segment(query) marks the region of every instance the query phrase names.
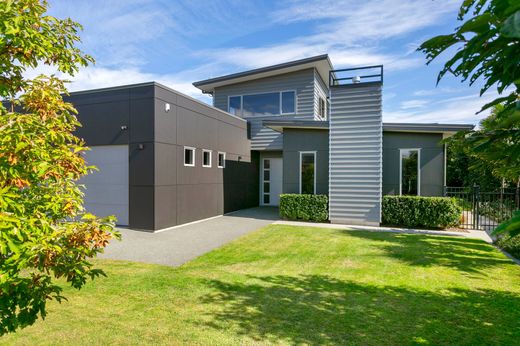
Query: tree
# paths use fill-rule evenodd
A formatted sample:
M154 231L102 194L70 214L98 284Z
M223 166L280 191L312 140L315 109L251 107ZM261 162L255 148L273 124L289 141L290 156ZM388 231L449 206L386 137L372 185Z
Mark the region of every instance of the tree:
M119 234L113 231L114 218L100 219L84 211L82 198L83 194L77 183L78 179L93 168L87 167L82 155L87 149L83 141L73 134L79 124L75 116L76 111L71 104L64 102L61 94L66 92L64 81L52 76L40 76L32 80L24 77L25 70L45 64L55 67L58 71L72 75L94 60L76 47L79 40L78 31L82 27L70 19L59 19L45 15L49 4L44 0L5 0L0 3L0 99L8 102L0 105L0 335L33 324L39 316L45 318L47 301L54 299L63 301L60 284L65 282L79 289L90 279L105 274L88 261L102 250L113 237L118 238Z
M437 36L426 41L418 49L426 54L428 64L444 53L450 54L455 47L457 49L452 57L448 59L438 76L437 83L448 73L467 81L471 85L480 80L484 81L480 91L481 96L495 86L499 96L482 107L481 112L501 104L489 121L482 124L483 128L459 136L469 144L473 153L489 161L484 162L492 163L494 173L503 176L518 177L520 172L519 160L520 156L520 22L520 2L516 0L464 0L460 8L458 20L464 22L451 34Z

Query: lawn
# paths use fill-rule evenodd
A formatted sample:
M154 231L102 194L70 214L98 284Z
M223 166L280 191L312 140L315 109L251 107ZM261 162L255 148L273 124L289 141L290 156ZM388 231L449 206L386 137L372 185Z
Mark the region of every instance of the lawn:
M453 237L351 231L272 225L237 240L178 268L116 261L96 261L108 273L108 277L96 280L80 292L66 289L69 301L61 304L51 303L47 319L17 333L0 339L1 344L15 345L176 344L224 345L253 344L351 344L355 345L422 344L442 345L453 344L518 344L520 339L520 267L483 241Z

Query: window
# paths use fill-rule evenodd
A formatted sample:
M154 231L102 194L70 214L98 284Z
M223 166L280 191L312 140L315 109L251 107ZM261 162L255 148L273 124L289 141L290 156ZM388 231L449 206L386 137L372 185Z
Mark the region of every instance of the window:
M400 149L400 195L420 195L420 149Z
M300 194L315 194L316 176L316 169L315 165L316 157L316 152L300 152Z
M184 147L184 166L195 166L195 148L191 147Z
M263 195L262 201L264 205L266 205L270 204L270 178L271 174L270 169L270 159L263 159L263 180L262 197Z
M202 166L204 167L208 167L208 168L212 166L211 158L212 154L211 150L202 149Z
M296 92L292 91L281 92L281 114L288 114L295 113L295 93Z
M219 152L218 155L218 168L225 168L225 165L226 153L222 152Z
M265 116L285 114L292 114L296 112L296 98L295 91L285 91L281 92L275 92L258 94L254 94L238 96L230 96L228 102L228 112L235 115L242 116Z
M228 112L234 115L241 116L242 114L242 100L241 96L230 96L229 99L229 103Z
M324 98L320 97L319 100L319 105L318 114L321 119L326 119L326 102Z

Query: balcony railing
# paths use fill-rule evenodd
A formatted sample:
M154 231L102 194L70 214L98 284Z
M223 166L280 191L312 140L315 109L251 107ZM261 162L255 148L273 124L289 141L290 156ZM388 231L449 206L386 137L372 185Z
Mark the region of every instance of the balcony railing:
M329 86L333 87L363 84L370 83L383 83L383 65L376 65L372 66L342 69L333 70L329 72Z

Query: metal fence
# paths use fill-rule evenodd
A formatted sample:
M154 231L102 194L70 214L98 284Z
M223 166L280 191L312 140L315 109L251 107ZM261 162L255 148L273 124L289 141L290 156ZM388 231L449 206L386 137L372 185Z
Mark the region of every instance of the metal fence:
M520 191L518 188L514 189L501 189L498 191L485 192L480 190L479 186L471 187L444 187L444 195L448 197L452 197L456 198L463 209L463 213L460 227L465 228L487 230L491 230L497 227L501 223L509 219L515 211L520 209Z

